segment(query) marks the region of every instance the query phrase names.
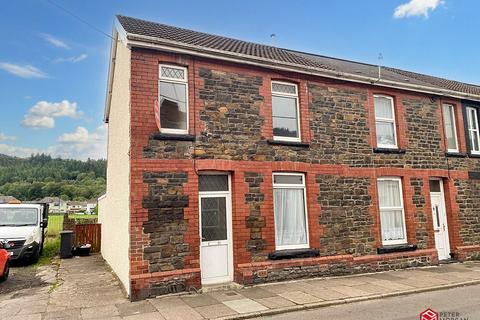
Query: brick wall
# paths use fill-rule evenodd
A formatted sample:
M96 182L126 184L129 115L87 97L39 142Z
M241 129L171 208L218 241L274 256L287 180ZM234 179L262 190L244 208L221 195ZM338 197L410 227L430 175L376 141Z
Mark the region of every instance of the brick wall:
M201 287L200 274L198 204L198 172L216 170L230 173L232 178L233 240L235 281L247 283L262 282L316 275L331 275L380 270L437 263L432 224L428 185L429 177L442 177L444 181L452 249L459 258L473 258L480 249L480 240L475 234L480 226L472 198L480 198L478 186L468 181L468 170L480 170L480 159L446 157L441 110L442 99L412 92L350 83L197 58L133 48L131 70L131 135L130 256L130 274L133 299ZM272 172L305 172L310 246L320 250L321 256L310 260L298 259L279 262L268 261L267 254L275 250ZM166 140L159 135L155 124L153 107L158 94L158 63L170 63L187 67L189 83L189 134L195 137L195 141ZM408 242L420 248L412 253L380 255L375 251L381 244L376 179L381 176L402 176ZM289 81L298 84L302 145L280 145L272 143L271 96L271 80ZM399 147L405 150L404 154L376 153L375 125L373 94L385 94L394 97ZM460 105L462 101L454 100L448 102ZM459 139L463 138L459 121ZM460 142L461 150L466 150L465 144Z

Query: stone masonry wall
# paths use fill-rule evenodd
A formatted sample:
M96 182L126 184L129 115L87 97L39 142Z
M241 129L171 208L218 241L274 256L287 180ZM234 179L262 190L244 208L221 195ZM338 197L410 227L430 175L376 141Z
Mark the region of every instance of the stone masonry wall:
M318 202L321 207L321 211L319 222L323 229L323 234L320 239L320 252L322 256L326 256L344 254L351 254L355 256L371 254L374 254L376 249L373 228L374 223L371 211L372 200L369 194L370 184L370 180L366 178L343 177L327 175L317 175L316 182L319 184L320 190L318 197Z
M310 113L310 128L312 133L311 146L311 163L329 164L340 163L355 166L370 166L372 149L370 142L370 131L367 123L368 119L365 105L367 101L367 91L357 89L328 87L315 84L311 84L309 87L311 98L309 109Z
M247 249L252 255L252 261L265 260L266 254L264 251L266 246L266 242L262 236L262 228L266 227L265 217L262 215L260 207L264 200L264 195L260 190L260 184L264 181L262 173L249 172L245 172L244 176L245 181L248 185L248 192L245 196L245 202L249 207L249 216L246 217L246 226L250 231L250 239L247 243Z
M458 180L454 182L458 191L457 198L457 203L460 209L459 216L459 221L461 225L459 234L465 245L480 245L480 180Z
M187 182L187 174L183 172L148 172L144 174L144 183L149 184L149 195L143 199L143 206L148 209L148 221L143 224L143 232L150 235L150 245L144 248L144 258L150 262L149 272L168 271L184 268L184 257L189 253L189 246L185 242L184 236L186 231L188 222L184 218L184 208L189 206L189 198L183 193L183 184Z
M424 184L423 179L415 178L410 179L410 184L413 189L414 193L412 198L415 209L414 215L415 224L416 228L415 229L416 233L415 235L416 243L418 248L423 249L427 248L429 235L428 222L426 214L426 198L422 191Z

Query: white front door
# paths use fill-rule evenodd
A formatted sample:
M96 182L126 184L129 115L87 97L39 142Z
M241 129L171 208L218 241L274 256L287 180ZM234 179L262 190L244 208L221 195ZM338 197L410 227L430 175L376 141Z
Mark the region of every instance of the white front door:
M199 195L200 237L201 241L200 254L202 284L210 284L228 282L233 280L233 258L231 228L232 221L230 187L230 177L227 175L212 175L200 175L199 187L200 191Z
M433 180L430 182L431 186L430 191L431 200L433 223L433 227L434 231L436 248L438 252L438 256L439 260L445 260L450 259L450 248L449 239L447 218L442 184L440 180Z

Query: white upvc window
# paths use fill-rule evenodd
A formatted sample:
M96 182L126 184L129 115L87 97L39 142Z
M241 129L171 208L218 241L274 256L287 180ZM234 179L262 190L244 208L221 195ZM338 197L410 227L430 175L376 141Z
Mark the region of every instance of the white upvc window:
M458 146L457 131L456 126L455 107L450 104L443 104L443 111L444 127L445 135L447 146L447 152L459 152Z
M296 173L273 173L274 216L275 226L275 241L277 250L307 248L309 247L308 232L308 226L306 202L305 177L304 174Z
M470 144L470 150L472 154L480 154L480 135L479 130L478 113L477 108L471 107L467 107L466 109L467 115L468 133Z
M188 79L187 68L171 65L160 64L159 67L159 97L160 119L161 133L183 134L187 134L189 125L188 116Z
M387 148L394 149L398 148L397 141L395 114L394 101L392 97L381 95L374 95L374 105L375 113L376 129L376 133L377 147L382 148Z
M272 116L273 136L274 140L289 141L301 141L300 130L299 102L298 95L298 88L296 84L276 81L272 81L271 85L272 89Z
M381 233L383 245L388 245L403 244L407 242L405 219L405 215L403 201L401 178L397 177L383 177L377 179L378 199L380 214Z

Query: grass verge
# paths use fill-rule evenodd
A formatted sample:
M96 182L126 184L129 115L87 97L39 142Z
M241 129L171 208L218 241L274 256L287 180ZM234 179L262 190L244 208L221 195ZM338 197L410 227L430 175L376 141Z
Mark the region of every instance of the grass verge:
M60 237L56 236L58 237L52 238L46 238L45 241L42 255L40 257L37 263L36 262L33 266L37 268L38 267L50 264L52 260L55 256L59 254L60 248Z

